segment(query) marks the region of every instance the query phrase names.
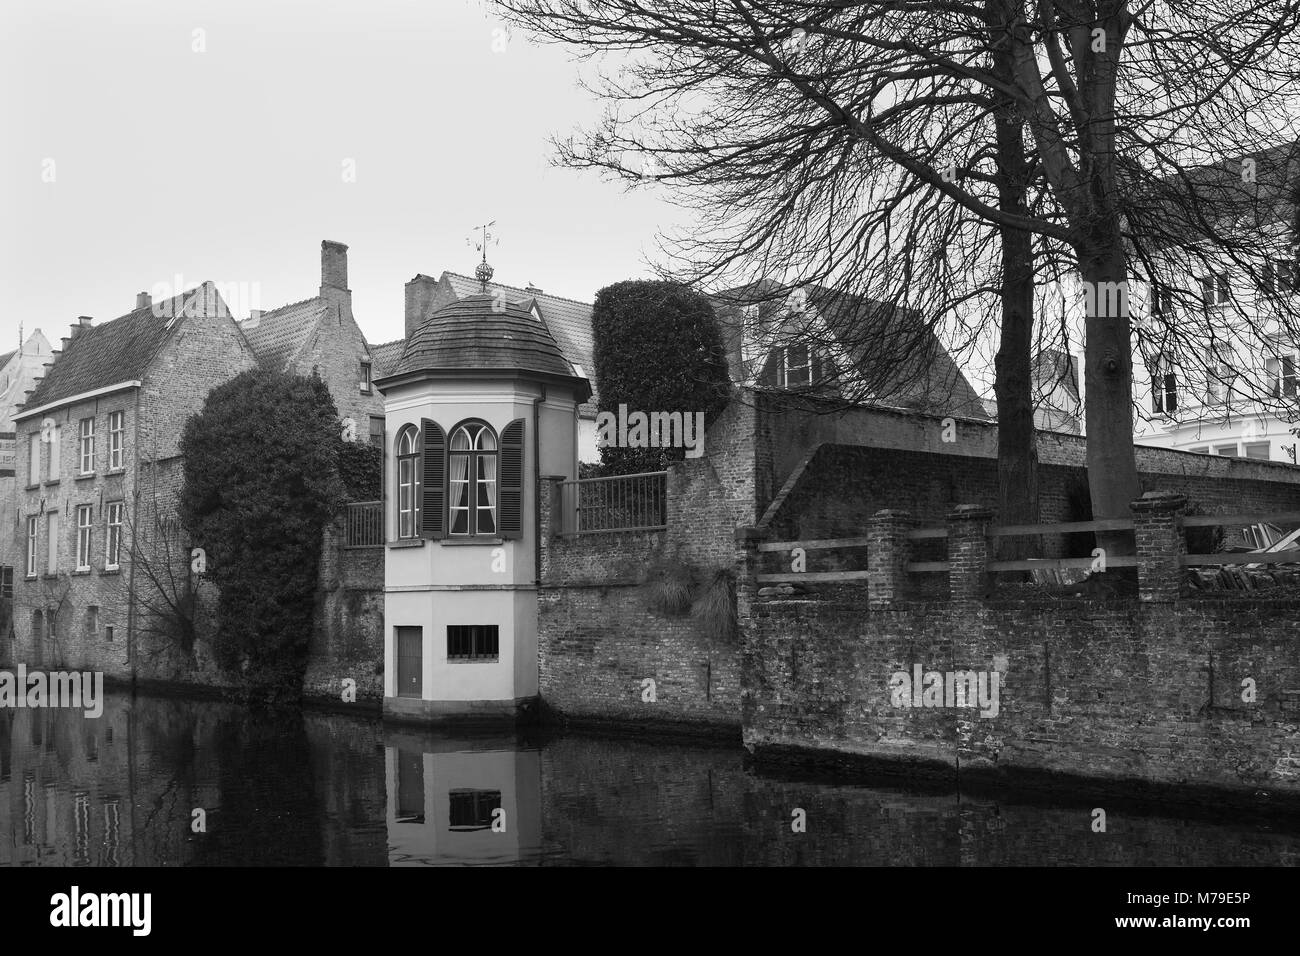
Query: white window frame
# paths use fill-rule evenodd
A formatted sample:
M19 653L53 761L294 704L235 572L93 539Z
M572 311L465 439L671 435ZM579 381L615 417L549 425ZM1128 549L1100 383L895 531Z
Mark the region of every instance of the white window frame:
M52 437L49 443L49 468L48 481L53 482L61 479L61 426L54 424L51 430Z
M398 483L397 508L397 538L410 539L419 537L421 531L419 521L420 501L419 462L420 458L419 429L409 424L399 432L395 449L397 466L395 470Z
M83 476L94 474L95 454L95 417L90 417L79 420L79 474Z
M93 506L88 504L76 505L77 533L76 564L76 571L87 571L91 570L90 557L93 539Z
M35 579L38 575L36 563L37 559L37 549L39 516L32 515L27 517L27 551L26 578Z
M41 450L40 431L29 432L29 449L28 486L34 486L40 483Z
M105 509L106 523L106 537L105 570L118 570L120 566L121 535L123 523L124 501L108 502Z
M1202 304L1206 308L1215 308L1223 306L1231 302L1233 295L1231 276L1226 272L1218 272L1199 278Z
M50 511L46 513L47 521L47 539L46 543L47 555L47 574L57 574L58 564L58 543L60 516L59 511Z
M1295 397L1300 391L1300 358L1294 351L1269 358L1265 361L1265 369L1270 381L1270 393L1273 398ZM1290 366L1289 375L1286 369Z
M109 413L109 471L120 470L124 467L123 463L125 420L125 411L120 410Z
M782 346L781 363L783 388L802 387L810 387L813 383L813 348L806 345ZM805 364L797 365L791 364L791 349L803 349L805 353ZM791 383L792 373L806 373L806 381Z

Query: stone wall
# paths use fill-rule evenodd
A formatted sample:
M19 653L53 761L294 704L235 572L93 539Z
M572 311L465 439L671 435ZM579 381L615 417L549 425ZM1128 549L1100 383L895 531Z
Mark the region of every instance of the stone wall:
M325 529L316 607L307 671L304 678L304 695L316 700L344 705L344 680L355 680L356 705L381 707L383 699L384 548L352 548L343 546L343 521L341 517Z
M552 715L569 720L659 724L739 735L739 670L735 641L704 636L695 612L676 618L654 611L654 579L672 569L693 568L697 595L720 575L728 588L735 561L734 529L756 521L753 452L754 407L736 401L707 429L704 457L673 464L667 477L668 527L662 531L560 535L558 481L544 478L539 494L542 526L539 593L539 694ZM647 679L654 682L654 701L649 700Z
M1300 601L1233 600L1159 603L1124 601L997 602L975 606L928 602L865 613L857 601L779 600L755 603L743 663L745 743L759 751L842 761L863 758L899 772L924 771L975 778L990 774L1029 784L1038 775L1083 775L1103 781L1161 785L1194 800L1205 787L1300 797L1300 657L1295 653L1294 626ZM977 671L1001 673L998 713L986 718L968 707L895 707L890 676L919 664L924 672ZM1243 681L1253 680L1257 699L1243 701Z

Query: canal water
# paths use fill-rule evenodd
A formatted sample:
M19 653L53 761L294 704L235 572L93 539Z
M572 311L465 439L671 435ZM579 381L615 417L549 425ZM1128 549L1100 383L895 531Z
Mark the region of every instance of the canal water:
M1108 815L1106 833L1094 832L1090 806L1034 803L764 776L746 767L742 749L569 735L541 738L431 734L385 727L377 718L317 712L255 713L225 702L109 695L102 718L88 719L78 710L0 710L0 866L351 865L1294 865L1300 861L1300 832L1255 821L1199 820L1115 810Z

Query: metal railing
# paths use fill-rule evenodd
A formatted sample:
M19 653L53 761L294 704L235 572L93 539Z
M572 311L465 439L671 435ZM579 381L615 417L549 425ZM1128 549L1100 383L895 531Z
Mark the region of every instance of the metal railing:
M650 472L638 474L561 482L561 533L580 534L614 531L659 530L667 527L667 472Z
M384 543L384 517L382 501L369 501L367 502L350 502L346 505L345 516L343 546L352 548L371 547L382 547Z

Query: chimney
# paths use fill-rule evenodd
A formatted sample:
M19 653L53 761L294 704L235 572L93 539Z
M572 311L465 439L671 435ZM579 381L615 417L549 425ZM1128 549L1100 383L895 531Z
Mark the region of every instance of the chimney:
M347 269L347 246L339 242L324 240L321 244L321 295L325 296L325 289L331 289L348 292Z
M258 309L251 309L245 324L251 327L256 327L264 313L264 310Z
M418 274L405 284L405 335L408 340L414 332L428 317L432 309L434 296L439 280L422 274Z
M152 304L151 294L144 292L137 293L135 310L139 310L150 307Z
M78 316L78 324L83 328L91 326L94 317L88 316Z

